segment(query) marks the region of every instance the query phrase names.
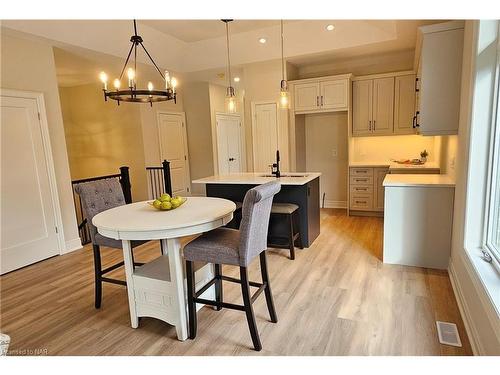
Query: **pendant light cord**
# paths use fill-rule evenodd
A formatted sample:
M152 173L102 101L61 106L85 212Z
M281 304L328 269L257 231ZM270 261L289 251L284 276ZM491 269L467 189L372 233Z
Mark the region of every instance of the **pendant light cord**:
M283 27L283 22L282 18L280 22L281 30L281 50L282 70L282 80L286 79L285 78L284 73L285 68L284 63L284 51L283 53L284 47Z
M231 73L230 56L229 37L229 21L225 21L226 27L226 33L227 51L228 70L228 86L231 87Z

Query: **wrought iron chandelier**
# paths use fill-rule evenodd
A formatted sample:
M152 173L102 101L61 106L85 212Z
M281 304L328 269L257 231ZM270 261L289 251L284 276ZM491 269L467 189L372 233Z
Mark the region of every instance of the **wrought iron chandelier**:
M132 44L127 56L126 60L119 77L113 81L114 90L108 90L108 75L104 72L100 72L100 78L103 84L103 90L105 102L109 98L117 101L118 105L121 101L126 102L148 103L152 106L152 102L159 102L173 100L176 104L176 86L177 82L175 77L171 77L168 70L163 74L145 47L143 41L142 37L137 34L136 20L133 20L134 28L134 33L130 40ZM165 82L165 90L155 90L152 82L148 82L147 89L137 89L136 73L137 71L137 46L141 46L149 59ZM128 85L127 89L120 90L122 77L127 68ZM131 57L132 52L134 52L133 68L127 66Z

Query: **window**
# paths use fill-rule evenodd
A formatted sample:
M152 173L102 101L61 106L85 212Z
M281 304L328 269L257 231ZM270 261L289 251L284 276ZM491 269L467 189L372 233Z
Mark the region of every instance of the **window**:
M489 171L489 180L488 198L487 202L488 206L486 221L485 249L489 255L493 258L492 261L496 261L497 265L500 264L500 102L499 98L500 88L500 81L498 76L500 72L500 55L497 60L497 73L496 110L493 111L496 115L492 122L492 129L490 141L491 143L490 158L489 162L490 166Z

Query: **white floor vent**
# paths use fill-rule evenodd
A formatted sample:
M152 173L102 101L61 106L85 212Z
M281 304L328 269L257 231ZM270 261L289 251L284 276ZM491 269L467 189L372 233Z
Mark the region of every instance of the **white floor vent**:
M442 344L454 346L459 347L463 347L461 342L456 324L446 322L436 321L437 328L438 332L439 342Z

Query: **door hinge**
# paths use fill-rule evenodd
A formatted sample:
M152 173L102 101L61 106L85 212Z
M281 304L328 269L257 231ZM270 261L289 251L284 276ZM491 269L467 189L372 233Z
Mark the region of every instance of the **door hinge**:
M190 188L188 186L187 188L187 192L190 192Z
M56 235L58 232L58 228L56 225L55 229Z
M41 120L41 116L39 112L37 115L38 115L38 119Z
M187 156L185 154L184 159L187 160Z

